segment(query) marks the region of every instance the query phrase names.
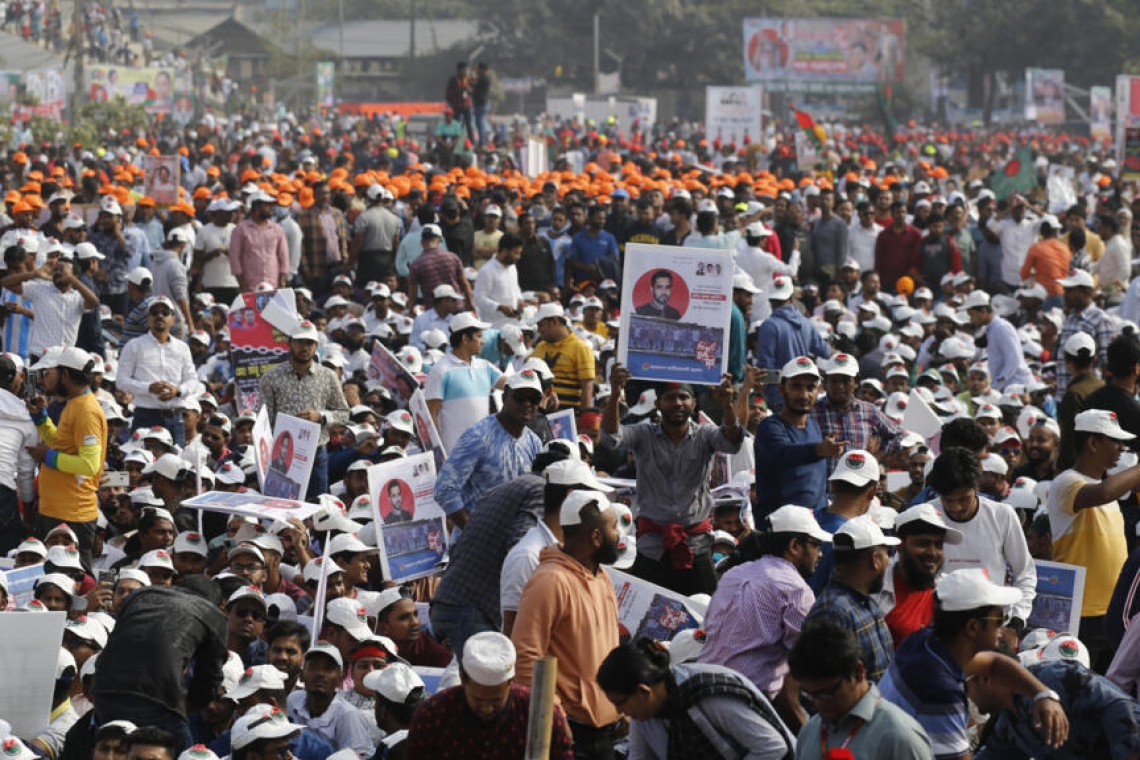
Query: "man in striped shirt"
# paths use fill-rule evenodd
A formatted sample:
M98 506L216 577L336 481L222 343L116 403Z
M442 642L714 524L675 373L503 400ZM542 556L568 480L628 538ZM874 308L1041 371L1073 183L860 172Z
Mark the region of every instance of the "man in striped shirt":
M595 362L592 350L586 342L571 332L569 320L560 304L552 302L543 304L539 309L535 318L541 342L535 348L533 356L546 362L555 377L554 384L561 408L569 408L579 411L593 406L595 372Z

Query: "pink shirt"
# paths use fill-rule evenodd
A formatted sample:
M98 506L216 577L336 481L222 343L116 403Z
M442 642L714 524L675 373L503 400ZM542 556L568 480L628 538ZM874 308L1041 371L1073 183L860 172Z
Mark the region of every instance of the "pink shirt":
M264 225L259 225L247 218L235 227L231 236L229 257L232 273L251 288L264 281L270 283L275 287L279 284L281 276L289 273L288 248L284 232L276 222L269 221Z

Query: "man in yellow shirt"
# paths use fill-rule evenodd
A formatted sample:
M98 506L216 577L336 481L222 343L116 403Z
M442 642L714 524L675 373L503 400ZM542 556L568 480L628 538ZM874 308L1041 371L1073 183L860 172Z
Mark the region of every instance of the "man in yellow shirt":
M71 347L60 349L49 349L31 371L42 373L40 382L45 394L65 396L67 400L57 427L47 415L45 396L37 395L27 403L42 442L27 449L40 466L38 514L34 531L41 537L62 522L70 526L78 538L81 563L91 573L91 553L96 531L98 512L98 487L104 464L108 429L105 416L98 400L90 390L90 377L94 362L91 355L79 348Z
M596 370L593 352L586 342L571 332L569 322L561 305L553 302L542 304L535 317L540 340L531 357L545 361L555 377L554 385L561 408L574 408L576 412L593 406L594 385Z
M1121 429L1115 413L1104 410L1087 410L1076 415L1074 430L1077 458L1072 468L1063 471L1053 481L1048 503L1048 508L1053 544L1054 561L1086 567L1086 574L1079 637L1089 649L1093 669L1103 674L1110 663L1112 654L1105 635L1104 620L1117 579L1128 555L1122 514L1117 500L1140 487L1140 464L1105 477L1105 472L1115 466L1126 443L1137 437Z

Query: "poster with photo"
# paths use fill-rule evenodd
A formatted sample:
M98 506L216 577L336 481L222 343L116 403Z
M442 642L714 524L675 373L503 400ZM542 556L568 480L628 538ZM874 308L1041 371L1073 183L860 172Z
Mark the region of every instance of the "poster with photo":
M240 515L271 520L295 518L304 520L319 509L320 505L307 503L296 500L275 498L253 492L236 493L217 491L210 491L182 502L182 506L233 515Z
M1075 633L1079 630L1085 583L1086 567L1042 560L1035 560L1037 575L1036 595L1030 616L1026 623L1026 630L1045 628L1061 632Z
M398 406L402 408L407 408L411 398L420 385L414 376L393 353L377 340L373 345L371 359L367 372L367 379L372 380L381 380L391 393Z
M262 489L265 495L277 498L302 499L306 494L313 467L320 435L320 424L285 414L278 414L269 449L268 467ZM262 446L265 441L260 441L257 445ZM265 455L262 450L258 456Z
M158 204L171 205L178 203L179 199L178 194L180 182L180 161L177 155L161 156L144 156L144 194L154 199Z
M566 409L547 415L547 420L550 426L554 438L565 440L576 443L577 437L575 410L571 409Z
M408 410L412 415L417 437L423 449L433 453L437 473L446 459L446 452L440 435L430 414L423 391L417 388L409 401Z
M1065 106L1064 95L1065 73L1059 69L1050 69L1028 68L1026 72L1025 107L1025 118L1043 125L1050 124L1062 124L1065 120Z
M435 501L434 492L437 473L432 453L426 452L390 462L374 465L368 469L369 491L371 495L381 566L385 580L403 582L436 573L446 553L448 540L445 513Z
M618 351L618 358L635 379L656 381L716 385L727 370L728 340L732 305L732 281L734 266L731 251L725 250L629 243L626 247Z
M706 609L685 596L640 579L628 573L607 566L617 599L619 624L627 630L633 640L643 637L649 637L659 641L670 641L678 633L684 630L701 627Z
M270 314L285 312L296 316L295 301L292 289L242 294L233 302L228 318L231 345L230 353L235 385L235 405L239 414L260 408L260 376L281 362L288 360L289 352L288 333L281 329L286 324L276 317L268 318L263 312Z
M261 406L257 413L252 430L254 453L260 487L263 491L271 457L271 449L273 441L272 429L269 422L267 407Z

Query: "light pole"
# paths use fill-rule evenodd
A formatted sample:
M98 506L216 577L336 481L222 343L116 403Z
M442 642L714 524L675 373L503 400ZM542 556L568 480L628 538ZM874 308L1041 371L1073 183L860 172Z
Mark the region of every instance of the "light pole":
M594 93L597 94L600 88L600 10L595 12L593 19L593 39L594 43L593 56L594 84Z

